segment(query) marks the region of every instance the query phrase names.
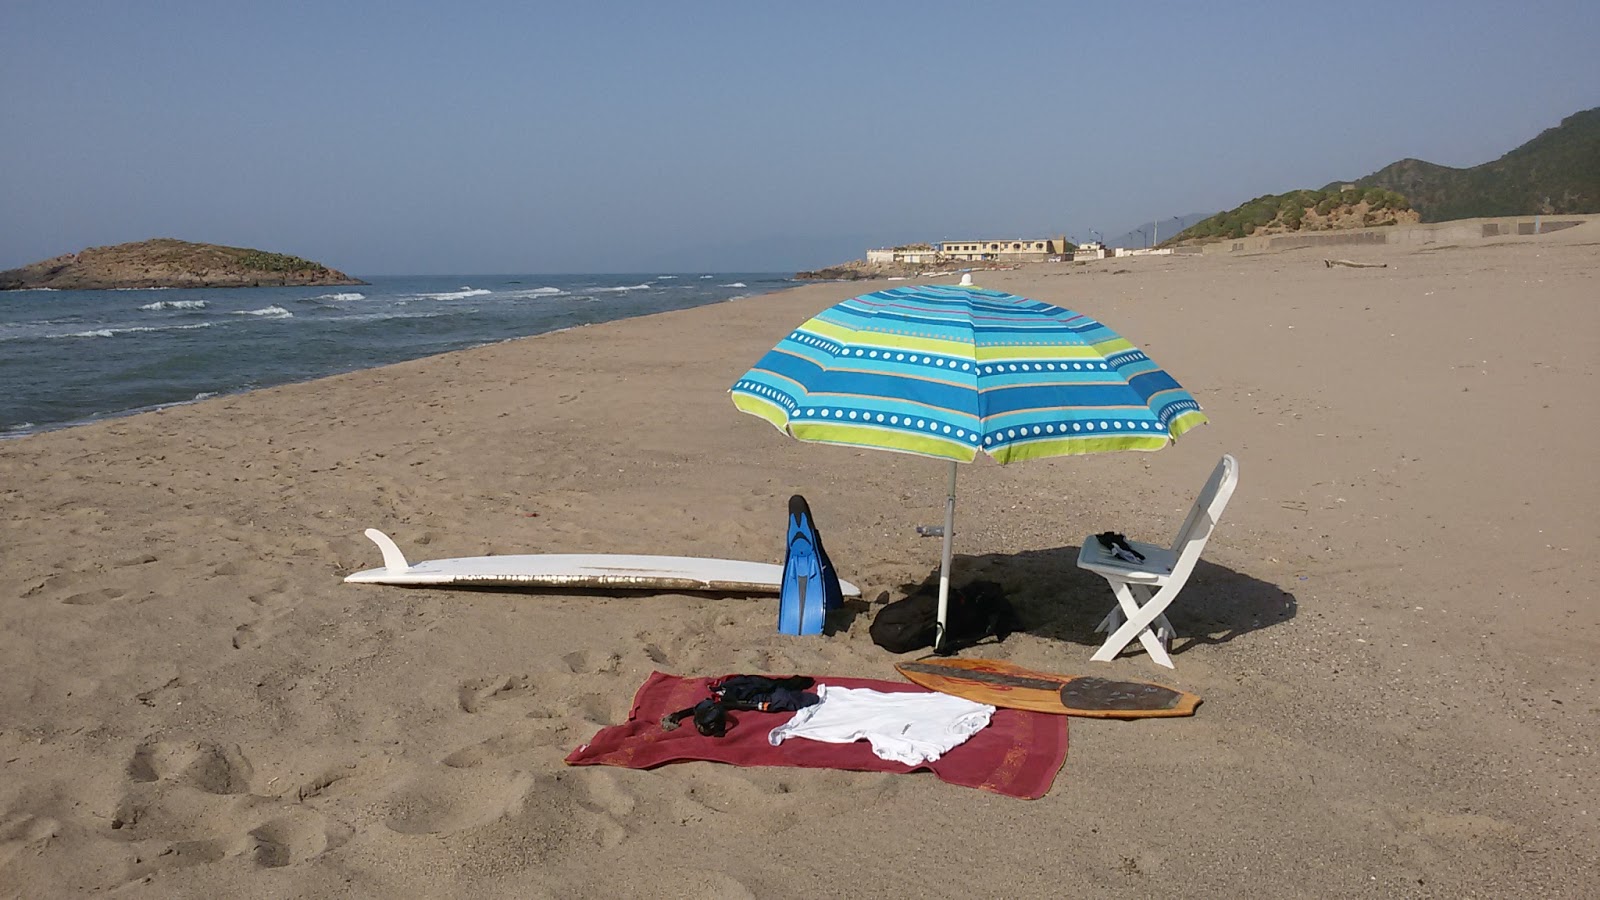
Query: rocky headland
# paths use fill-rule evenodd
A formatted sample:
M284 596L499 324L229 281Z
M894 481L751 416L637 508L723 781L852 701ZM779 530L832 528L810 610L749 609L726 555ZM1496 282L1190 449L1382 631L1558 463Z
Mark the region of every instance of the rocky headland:
M367 283L321 264L290 255L243 248L161 238L87 249L0 272L0 290L52 289L67 290L289 286L359 285Z

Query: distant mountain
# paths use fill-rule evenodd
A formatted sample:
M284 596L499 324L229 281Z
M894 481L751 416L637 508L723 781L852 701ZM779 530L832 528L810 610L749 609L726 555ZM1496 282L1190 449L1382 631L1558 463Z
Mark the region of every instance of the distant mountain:
M0 273L0 290L35 289L84 290L165 287L179 288L302 285L358 285L367 283L323 265L297 257L251 249L160 238L106 247L93 247Z
M1402 194L1426 222L1481 217L1544 214L1600 213L1600 106L1573 114L1497 160L1462 170L1415 159L1403 159L1352 183L1361 188L1377 187ZM1324 189L1335 189L1349 182L1335 182Z
M1211 216L1211 213L1199 212L1143 223L1105 242L1107 247L1120 247L1136 249L1153 246L1158 242L1164 243L1166 239L1176 235L1188 227Z

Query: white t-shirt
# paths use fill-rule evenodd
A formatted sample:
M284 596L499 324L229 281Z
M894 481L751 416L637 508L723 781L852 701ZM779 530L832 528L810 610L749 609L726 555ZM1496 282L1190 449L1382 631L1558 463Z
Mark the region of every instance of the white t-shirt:
M774 747L792 736L832 743L849 743L866 738L879 758L915 765L935 760L989 724L995 707L940 693L881 692L865 688L847 688L822 684L816 689L822 702L799 710L788 722L773 729L768 738Z

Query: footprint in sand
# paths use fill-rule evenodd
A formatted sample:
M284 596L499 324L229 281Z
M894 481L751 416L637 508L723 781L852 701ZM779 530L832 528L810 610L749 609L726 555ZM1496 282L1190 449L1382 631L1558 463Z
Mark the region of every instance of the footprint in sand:
M249 841L247 835L238 835L197 840L189 840L174 842L150 858L136 857L130 867L128 874L128 881L135 881L168 872L218 862L243 852L248 848Z
M266 591L248 595L247 599L252 606L264 610L263 614L236 627L231 643L234 649L249 649L257 646L273 636L276 630L273 626L280 619L293 611L287 582L280 579L268 587Z
M248 836L254 840L254 857L258 865L267 868L278 868L306 861L343 844L351 834L348 828L330 829L323 817L313 812L296 810L270 820L251 830Z
M477 744L454 751L440 760L442 764L456 769L475 768L493 760L517 757L542 748L558 746L558 735L566 731L565 725L554 728L528 728L502 733Z
M254 773L253 766L238 745L208 741L188 742L171 742L148 740L136 749L126 771L133 782L144 783L168 780L193 787L210 794L228 795L250 793L250 783Z
M17 855L26 849L41 848L60 833L61 827L60 822L53 818L36 815L25 815L6 821L0 821L0 868L4 867Z
M541 861L559 857L571 846L614 847L626 840L629 831L614 817L631 808L624 799L599 797L567 777L570 772L529 777L529 782L513 806L508 806L490 821L483 821L482 816L494 811L479 803L477 820L463 819L451 831L439 832L444 848L511 844L528 853L530 861ZM469 834L460 824L473 829Z
M382 806L383 823L389 830L402 834L449 834L485 825L521 810L533 787L536 778L529 772L467 771L446 768L432 771L413 779L390 795Z
M621 665L621 658L620 654L588 650L584 650L567 654L561 658L573 674L615 674Z
M532 679L526 675L494 675L474 679L464 682L458 689L458 702L462 710L469 713L479 713L486 703L529 695L533 690Z
M236 744L211 741L182 742L147 740L136 749L126 771L132 785L108 816L108 837L128 845L127 881L141 881L171 871L247 857L263 868L278 868L308 861L349 841L354 829L303 802L303 797L260 796L252 793L253 765ZM338 779L331 777L322 780L322 790Z
M126 589L109 587L101 589L76 593L63 599L62 603L70 605L97 605L124 597L127 593Z

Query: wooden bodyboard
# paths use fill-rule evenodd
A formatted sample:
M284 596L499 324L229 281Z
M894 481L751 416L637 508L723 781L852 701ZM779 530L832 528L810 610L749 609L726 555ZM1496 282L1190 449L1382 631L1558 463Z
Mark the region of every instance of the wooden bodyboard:
M1104 718L1134 718L1191 716L1202 699L1197 695L1150 682L1113 680L1094 676L1063 675L1034 671L999 660L950 658L900 663L895 667L908 680L923 687L994 706L1054 714Z
M345 582L421 586L451 586L676 591L758 594L777 594L781 591L783 566L749 561L705 558L604 554L543 554L453 558L409 563L390 537L374 528L364 532L382 550L385 566L348 575ZM860 589L847 582L840 582L845 596L858 597Z

